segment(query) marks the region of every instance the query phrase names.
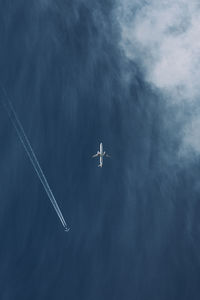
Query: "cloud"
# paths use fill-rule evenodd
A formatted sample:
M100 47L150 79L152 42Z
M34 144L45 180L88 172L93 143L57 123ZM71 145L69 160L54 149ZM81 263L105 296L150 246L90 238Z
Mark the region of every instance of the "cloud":
M181 114L182 132L183 136L182 141L182 148L187 149L192 148L194 152L200 154L200 113L194 113L198 107L200 92L200 6L198 2L194 0L191 1L183 0L174 1L170 0L162 1L156 0L141 2L126 0L119 0L116 12L117 17L121 30L121 38L120 45L127 58L137 62L143 71L145 80L155 88L162 92L166 99L168 104L174 106L178 111L179 117ZM182 154L188 152L184 150ZM189 112L187 115L185 109Z

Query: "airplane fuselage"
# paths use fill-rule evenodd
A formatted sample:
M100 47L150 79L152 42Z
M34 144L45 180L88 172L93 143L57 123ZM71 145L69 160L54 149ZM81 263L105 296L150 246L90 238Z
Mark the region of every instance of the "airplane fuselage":
M100 162L99 167L102 167L103 165L103 158L104 154L103 149L103 145L104 144L100 143L100 152L99 150L100 158Z

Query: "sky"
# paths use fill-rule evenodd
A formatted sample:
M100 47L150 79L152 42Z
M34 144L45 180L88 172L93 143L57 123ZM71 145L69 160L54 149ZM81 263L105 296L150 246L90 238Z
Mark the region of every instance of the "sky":
M199 57L200 7L196 0L158 1L119 0L115 1L67 0L6 1L0 0L0 83L6 90L24 129L66 221L70 227L70 232L65 232L32 165L0 100L0 202L0 300L56 300L130 300L135 299L174 300L199 299L200 255L199 197L200 193L200 156ZM103 142L104 148L111 155L111 159L105 159L103 168L98 168L98 160L90 158L98 150L99 142Z

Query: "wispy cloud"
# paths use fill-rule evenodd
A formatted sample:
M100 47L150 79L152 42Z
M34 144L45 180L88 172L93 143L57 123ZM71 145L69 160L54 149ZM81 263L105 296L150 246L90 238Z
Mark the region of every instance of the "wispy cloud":
M180 154L185 154L189 152L185 149L189 149L196 153L200 154L200 113L197 112L200 94L200 6L196 0L188 1L184 0L172 1L173 0L160 1L156 0L141 2L126 0L119 0L118 7L116 11L121 30L121 40L120 45L128 58L139 63L144 73L144 79L154 87L160 90L167 99L169 104L174 106L181 117L183 140Z

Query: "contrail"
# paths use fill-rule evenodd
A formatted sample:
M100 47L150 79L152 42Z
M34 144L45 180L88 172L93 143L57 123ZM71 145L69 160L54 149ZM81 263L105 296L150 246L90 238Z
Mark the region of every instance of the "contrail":
M46 178L38 161L36 156L26 135L23 128L21 123L9 98L9 97L4 87L0 84L0 87L3 93L1 100L13 125L20 140L38 176L50 200L62 224L65 230L65 231L69 231L69 227L67 225L58 205L54 196L51 190Z

